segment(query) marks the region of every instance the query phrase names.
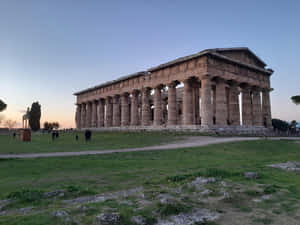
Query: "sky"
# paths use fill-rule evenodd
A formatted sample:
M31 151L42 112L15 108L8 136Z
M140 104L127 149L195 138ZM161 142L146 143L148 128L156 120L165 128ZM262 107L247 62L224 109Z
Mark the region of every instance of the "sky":
M39 101L42 108L42 121L57 121L65 128L74 127L75 101L74 92L132 73L150 68L165 62L209 48L248 47L263 60L275 71L271 78L271 85L275 90L271 93L272 117L290 121L295 119L300 122L300 107L293 104L290 100L290 96L300 94L300 56L300 1L262 0L245 1L241 0L184 0L122 0L118 1L84 0L0 0L0 98L6 102L9 108L3 113L6 119L14 119L20 123L23 111L35 101Z

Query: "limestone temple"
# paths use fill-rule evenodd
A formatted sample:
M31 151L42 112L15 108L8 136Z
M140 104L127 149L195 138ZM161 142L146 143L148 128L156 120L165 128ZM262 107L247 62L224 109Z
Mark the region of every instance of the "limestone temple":
M74 94L77 98L77 106L75 120L78 129L92 128L97 129L173 129L179 130L184 129L193 129L201 131L213 130L248 131L266 130L271 127L270 86L270 80L273 70L267 68L265 63L249 49L244 48L230 48L210 49L165 63L147 70L139 72L83 90Z

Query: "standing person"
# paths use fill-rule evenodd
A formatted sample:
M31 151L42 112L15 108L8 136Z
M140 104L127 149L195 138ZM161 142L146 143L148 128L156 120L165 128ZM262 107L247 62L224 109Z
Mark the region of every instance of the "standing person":
M54 141L56 136L55 132L53 130L52 135L52 141Z
M91 131L90 130L86 130L85 133L85 139L86 141L90 141L91 139Z
M77 134L76 133L76 137L75 138L77 142L79 138Z

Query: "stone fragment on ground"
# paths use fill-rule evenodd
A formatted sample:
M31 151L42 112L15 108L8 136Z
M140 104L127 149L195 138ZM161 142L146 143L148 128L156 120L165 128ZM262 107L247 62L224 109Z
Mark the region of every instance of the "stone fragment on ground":
M201 190L203 189L203 185L211 183L215 183L217 180L216 178L212 177L207 178L201 177L197 177L195 180L188 184L188 187L193 187L197 190Z
M268 165L273 168L278 168L283 170L290 171L300 172L300 162L291 161L287 161L289 162L283 163L274 164Z
M97 224L106 225L112 225L119 224L121 220L121 217L119 213L103 213L99 215L96 218L96 220Z
M259 177L259 176L258 172L245 172L244 175L245 178L250 179L258 179Z
M131 222L137 225L147 225L147 221L146 220L143 216L139 215L137 216L135 216L131 218Z
M262 198L256 198L252 200L255 202L262 202L266 200L268 200L272 198L272 195L264 195L262 196L260 197Z
M51 198L59 196L57 197L63 197L64 195L65 190L56 190L52 191L44 193L44 197L47 198Z
M81 197L73 199L67 200L62 201L67 204L79 204L92 203L103 202L107 200L111 200L115 199L124 198L131 196L136 196L142 198L144 198L145 197L143 193L142 194L143 188L141 187L137 187L139 188L136 188L125 190L114 192L103 194L98 195Z
M218 219L220 215L221 214L215 213L217 212L212 212L206 209L196 209L188 213L181 213L177 215L171 216L166 219L162 219L157 222L156 225L191 225L195 223L201 223L209 221L214 221Z
M71 222L72 220L69 214L70 213L65 212L67 211L62 210L58 210L52 213L53 216L62 220L66 222Z

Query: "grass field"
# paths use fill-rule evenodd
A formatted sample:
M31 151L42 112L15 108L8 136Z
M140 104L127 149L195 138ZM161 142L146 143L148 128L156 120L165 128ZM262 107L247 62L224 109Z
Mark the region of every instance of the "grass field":
M19 153L32 153L55 152L80 151L93 150L100 150L115 149L130 148L151 146L174 141L180 139L184 134L177 134L165 132L93 132L91 141L87 143L84 140L84 134L81 132L75 133L61 133L59 138L52 142L51 134L33 133L32 138L32 142L27 143L21 142L18 137L14 139L12 136L4 135L0 135L0 154ZM79 141L75 140L76 133L79 135Z
M292 141L273 141L262 140L258 141L247 141L236 143L221 144L187 149L181 149L169 151L162 151L126 153L119 153L107 155L57 158L0 160L0 198L5 199L10 193L23 190L37 190L41 192L72 188L79 190L77 194L67 195L61 199L66 199L82 195L89 195L143 186L148 192L161 192L161 186L174 187L185 182L189 181L199 174L205 175L208 170L217 171L216 176L220 175L224 180L251 188L256 185L267 185L276 190L281 190L285 194L285 198L267 201L258 205L259 209L264 209L268 213L262 218L255 217L255 224L272 224L272 218L279 215L282 217L286 215L300 219L296 215L300 208L300 175L296 173L283 171L267 167L268 164L290 161L300 161L300 145ZM0 224L12 225L43 224L57 224L57 221L50 216L49 211L62 207L60 201L55 200L55 203L47 201L28 202L17 203L9 207L27 207L33 205L43 209L43 212L25 216L0 216ZM95 224L91 218L100 213L104 203L93 205L96 211L82 217L85 224ZM262 178L255 180L247 180L241 174L247 171L258 171ZM244 214L250 209L246 200L244 203L239 203L238 207ZM105 205L122 210L123 206L111 201ZM247 190L247 198L252 195L260 195L252 190ZM130 215L135 211L127 207L125 215ZM75 210L68 208L70 213L76 215ZM235 206L237 201L233 201L229 208ZM275 204L279 204L278 208L274 208ZM164 141L158 135L157 139Z

